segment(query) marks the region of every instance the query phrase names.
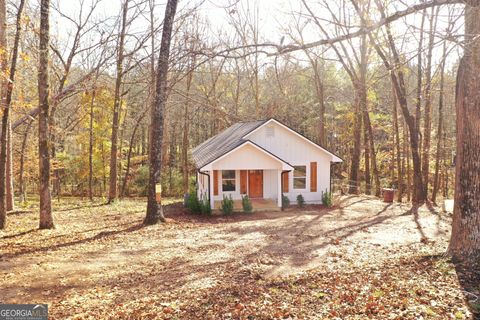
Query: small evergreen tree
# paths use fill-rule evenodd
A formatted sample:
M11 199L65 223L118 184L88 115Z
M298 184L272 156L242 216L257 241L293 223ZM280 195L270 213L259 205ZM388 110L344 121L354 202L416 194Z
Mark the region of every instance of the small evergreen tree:
M246 196L242 196L242 203L243 211L246 213L251 213L253 210L252 204L250 198L249 199L248 195L244 195Z
M186 201L186 207L193 213L200 213L201 211L201 206L202 202L198 199L197 193L195 191L191 191L188 195Z
M200 201L200 213L204 215L211 215L212 211L212 209L210 203L206 194L204 194L203 193L202 198Z
M305 206L305 202L304 197L300 194L299 194L296 199L297 199L297 203L298 207L303 208Z
M331 207L333 203L332 198L332 193L326 190L324 191L326 192L322 192L322 204L326 206L327 207Z
M223 199L221 203L221 207L222 211L225 215L229 215L233 213L234 202L230 194L227 198L224 194L223 196Z

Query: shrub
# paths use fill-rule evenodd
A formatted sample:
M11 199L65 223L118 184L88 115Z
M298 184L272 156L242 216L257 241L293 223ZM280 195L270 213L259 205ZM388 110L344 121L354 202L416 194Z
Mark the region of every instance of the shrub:
M322 204L326 206L327 207L331 207L333 203L332 198L332 193L326 190L324 191L326 192L322 192Z
M201 211L201 202L198 198L197 194L195 191L191 191L188 195L186 201L186 206L191 212L196 213L200 213Z
M243 211L246 213L251 213L253 209L251 201L247 194L246 196L242 196L242 203Z
M299 194L296 199L297 201L297 203L298 207L303 208L305 206L305 202L304 197L300 194Z
M225 215L229 215L233 213L234 202L230 194L227 198L225 195L223 195L223 199L221 203L221 209L222 211Z
M288 197L283 194L282 195L282 210L283 210L289 207L290 203L290 201Z
M211 215L212 211L210 203L211 202L207 199L209 198L204 197L204 199L199 202L200 206L200 213L204 215Z

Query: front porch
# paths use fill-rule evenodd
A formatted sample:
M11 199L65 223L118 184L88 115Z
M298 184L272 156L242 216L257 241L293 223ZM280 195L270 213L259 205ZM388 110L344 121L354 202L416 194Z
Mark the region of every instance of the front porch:
M282 208L278 207L276 199L250 199L252 204L253 210L253 212L266 211L280 211L281 209ZM234 200L234 211L243 211L242 202L242 200ZM221 201L215 201L215 206L214 210L221 210Z
M282 194L282 173L293 170L293 167L279 158L255 145L250 142L246 142L239 147L211 162L199 169L197 177L197 190L199 198L210 201L211 208L215 210L221 208L221 202L225 196L234 200L234 211L242 211L241 198L246 195L252 200L253 209L257 211L262 210L281 209Z

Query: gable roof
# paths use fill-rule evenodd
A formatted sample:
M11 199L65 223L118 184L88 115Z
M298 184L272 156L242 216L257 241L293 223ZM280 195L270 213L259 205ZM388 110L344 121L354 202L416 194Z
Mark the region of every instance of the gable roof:
M220 133L210 138L196 147L192 151L192 156L197 168L201 168L216 159L234 149L246 141L243 137L257 128L264 124L268 120L259 120L261 121L241 122L237 123L226 129Z
M245 138L252 134L256 131L262 126L272 122L275 123L284 128L290 132L304 140L315 147L318 148L323 151L332 156L332 162L343 162L343 159L338 156L325 148L319 144L314 142L301 133L291 128L282 122L274 118L269 118L271 119L266 120L262 125L247 133L244 137Z
M343 160L339 157L308 138L279 121L271 117L270 119L264 120L245 122L240 122L235 124L216 135L210 138L193 149L192 154L196 167L200 169L210 163L229 152L235 149L247 141L253 142L247 138L249 135L267 123L274 122L285 128L294 134L304 139L315 147L319 148L331 156L333 162L342 162ZM288 163L274 155L276 157L283 162L289 165Z

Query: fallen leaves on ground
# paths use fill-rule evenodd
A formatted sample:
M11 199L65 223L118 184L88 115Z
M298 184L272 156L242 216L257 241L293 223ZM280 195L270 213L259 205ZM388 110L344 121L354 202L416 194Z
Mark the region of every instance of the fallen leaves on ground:
M56 230L37 230L37 206L8 214L8 230L0 232L0 303L48 303L51 319L410 319L473 319L479 310L480 268L453 263L443 255L447 247L450 218L447 214L424 208L416 215L409 214L407 205L386 204L370 197L346 197L333 209L314 206L282 212L239 214L228 217L203 217L191 215L178 203L166 207L167 223L148 227L141 226L145 208L144 200L126 200L109 205L73 199L63 199L55 204Z

